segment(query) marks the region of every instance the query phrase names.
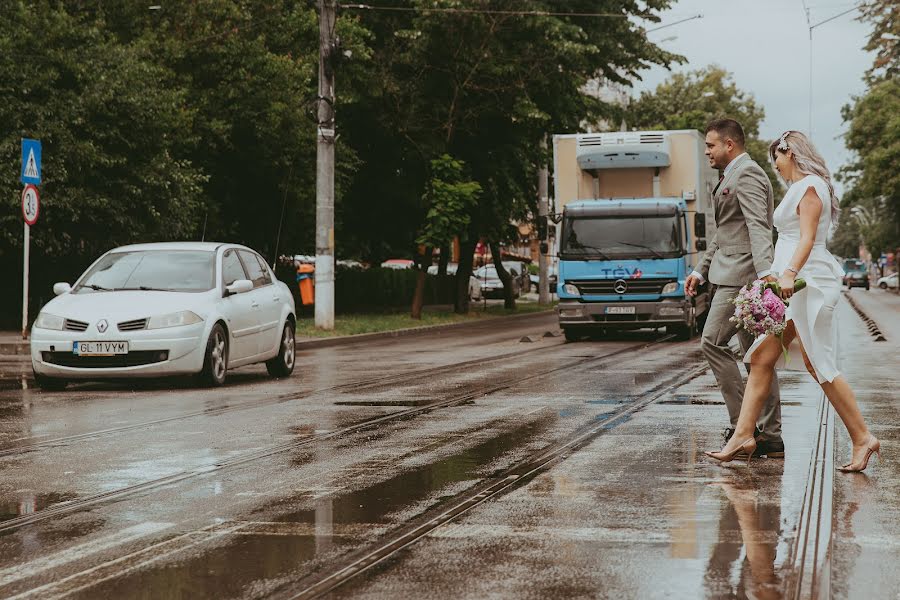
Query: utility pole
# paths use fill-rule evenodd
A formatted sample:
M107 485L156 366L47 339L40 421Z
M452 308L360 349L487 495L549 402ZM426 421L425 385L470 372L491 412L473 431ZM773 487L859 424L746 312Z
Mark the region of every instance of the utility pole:
M548 251L548 237L549 225L548 220L549 210L548 187L548 168L544 162L538 170L538 193L539 223L538 230L541 234L539 242L539 305L546 305L550 303L549 283L547 257ZM546 138L541 142L542 149L546 149Z
M334 154L335 132L333 55L336 50L334 34L336 15L336 0L317 0L319 17L320 46L317 109L318 124L317 130L316 222L315 305L315 324L318 329L334 330Z

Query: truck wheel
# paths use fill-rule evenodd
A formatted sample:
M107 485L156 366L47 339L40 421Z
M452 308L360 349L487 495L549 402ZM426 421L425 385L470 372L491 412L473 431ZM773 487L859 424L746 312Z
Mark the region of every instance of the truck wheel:
M581 338L581 331L577 329L573 328L564 328L563 330L564 336L567 342L578 342Z
M674 335L678 341L686 341L691 339L696 333L696 326L680 324L678 325L666 325L666 333L670 335Z

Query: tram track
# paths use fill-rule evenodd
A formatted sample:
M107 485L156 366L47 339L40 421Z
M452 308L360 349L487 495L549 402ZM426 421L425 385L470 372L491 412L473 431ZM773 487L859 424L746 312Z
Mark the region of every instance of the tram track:
M317 433L243 454L227 460L219 461L117 489L94 494L51 506L37 512L19 516L0 522L0 535L12 531L47 520L90 509L96 506L121 500L135 495L211 473L248 464L271 456L305 447L319 442L343 437L390 423L402 421L426 414L432 411L466 403L518 385L525 381L584 365L605 361L662 344L670 340L672 336L665 336L652 341L635 344L597 356L585 357L556 366L533 371L523 376L510 377L474 391L468 391L440 400L370 419L332 431ZM444 373L447 367L439 367ZM515 355L522 355L522 350Z
M430 380L439 375L443 376L452 375L475 366L481 366L500 362L543 350L546 351L549 346L539 346L499 355L418 369L406 373L375 376L358 381L343 383L298 393L282 394L218 408L206 409L105 429L17 444L0 449L0 458L33 452L41 449L64 446L76 442L140 430L199 417L209 417L259 408L310 398L329 393L346 393L361 392L389 385L408 385L424 379Z
M285 590L275 597L302 600L317 598L329 593L420 540L436 529L453 521L480 505L523 486L599 436L615 427L630 415L654 403L667 394L705 373L709 367L703 364L694 367L688 372L669 378L607 416L580 428L571 434L464 491L443 503L438 507L403 525L374 544L360 550L343 559L332 569L289 584L290 590Z

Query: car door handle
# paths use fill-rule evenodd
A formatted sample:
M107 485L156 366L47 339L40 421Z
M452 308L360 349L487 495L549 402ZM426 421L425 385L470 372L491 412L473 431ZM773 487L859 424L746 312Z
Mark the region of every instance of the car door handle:
M251 307L256 308L260 307L258 303L254 301L254 302L251 303Z
M274 303L278 303L280 302L280 298L276 296L272 298Z

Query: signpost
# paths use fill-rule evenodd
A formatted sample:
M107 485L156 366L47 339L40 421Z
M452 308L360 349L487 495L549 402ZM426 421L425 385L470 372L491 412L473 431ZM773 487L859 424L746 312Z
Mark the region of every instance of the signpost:
M36 223L40 212L40 200L37 187L41 182L41 142L37 140L22 138L22 167L20 181L25 184L22 194L22 211L24 222L23 284L22 338L27 340L28 312L29 257L30 247L30 227Z

